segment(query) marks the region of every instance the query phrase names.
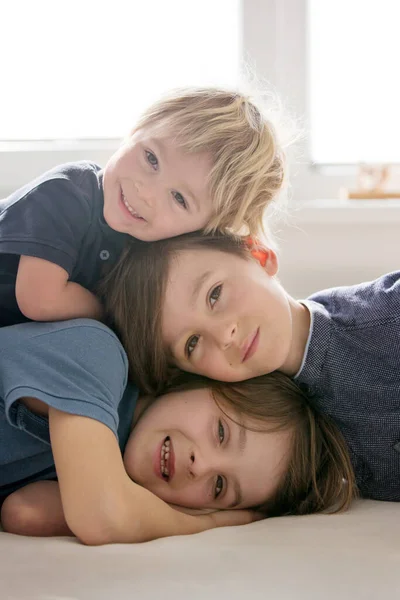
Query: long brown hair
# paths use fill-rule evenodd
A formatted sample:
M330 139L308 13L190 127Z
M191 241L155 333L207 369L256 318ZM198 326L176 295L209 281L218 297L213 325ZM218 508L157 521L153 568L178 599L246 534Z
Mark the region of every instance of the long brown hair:
M346 443L335 424L326 416L320 413L303 392L290 378L279 372L235 383L218 382L195 375L183 374L169 387L167 391L184 391L207 387L211 392L217 404L229 418L235 420L235 416L246 416L252 423L251 427L246 423L246 428L267 433L286 430L291 430L291 447L289 464L285 475L274 496L255 508L269 516L304 514L324 511L335 512L346 510L357 493L354 473Z
M161 324L163 304L171 261L179 252L190 249L212 249L236 255L243 259L250 259L250 251L243 238L232 235L213 234L205 235L200 232L196 232L149 243L134 239L130 240L118 263L102 283L100 292L103 297L111 324L120 336L129 360L131 378L145 393L158 394L169 381L174 370L169 363L169 358L162 340Z

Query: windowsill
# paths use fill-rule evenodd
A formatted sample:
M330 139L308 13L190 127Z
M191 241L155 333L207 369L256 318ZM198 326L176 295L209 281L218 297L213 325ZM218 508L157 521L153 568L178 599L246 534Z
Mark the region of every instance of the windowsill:
M382 224L387 223L400 222L400 197L399 199L381 200L377 199L371 200L316 200L304 202L297 208L291 207L290 213L294 220L299 223L357 224L365 223Z
M10 141L8 142L0 141L0 158L4 158L4 155L18 153L22 155L25 153L44 153L49 152L54 153L92 151L114 151L121 144L121 139L108 139L66 140Z

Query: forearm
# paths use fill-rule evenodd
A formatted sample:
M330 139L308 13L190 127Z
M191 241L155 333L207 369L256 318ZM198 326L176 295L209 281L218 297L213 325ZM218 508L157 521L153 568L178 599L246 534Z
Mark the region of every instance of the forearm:
M118 501L118 509L113 511L112 519L108 520L109 525L106 536L98 543L138 543L169 536L195 534L217 526L211 515L191 515L171 507L148 490L128 480Z
M43 259L27 256L21 256L17 276L15 290L17 303L22 313L28 318L35 321L50 321L65 320L74 318L85 317L101 320L103 316L103 308L98 298L88 290L76 283L68 280L68 273L60 266Z
M41 317L34 320L52 321L86 317L101 320L103 317L103 308L101 302L94 294L77 283L68 281L53 297L49 297L46 304L41 305L39 315Z
M125 473L123 477L111 477L112 483L106 476L103 486L101 482L90 489L78 490L74 498L70 500L64 492L63 500L66 522L73 533L83 543L87 545L100 545L112 543L136 543L148 541L162 537L197 533L216 526L209 515L192 516L174 509L160 499L151 492L131 481Z

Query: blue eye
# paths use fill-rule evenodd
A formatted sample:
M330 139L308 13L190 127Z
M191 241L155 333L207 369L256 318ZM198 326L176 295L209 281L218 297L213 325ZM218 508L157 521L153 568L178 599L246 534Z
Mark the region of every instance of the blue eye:
M174 191L171 192L174 198L179 205L186 209L187 207L186 201L181 193Z
M192 335L188 340L186 344L186 354L189 359L196 346L199 340L199 336L197 335Z
M146 150L145 151L147 161L154 170L158 170L158 166L159 166L158 160L156 156L153 152Z
M218 437L221 444L222 444L225 438L225 432L223 424L220 419L218 423Z
M214 497L216 500L221 493L223 489L223 485L224 485L223 479L221 476L217 476L214 494Z
M221 284L217 286L211 291L209 298L209 300L211 307L212 308L213 308L215 304L219 299L222 291L222 284Z

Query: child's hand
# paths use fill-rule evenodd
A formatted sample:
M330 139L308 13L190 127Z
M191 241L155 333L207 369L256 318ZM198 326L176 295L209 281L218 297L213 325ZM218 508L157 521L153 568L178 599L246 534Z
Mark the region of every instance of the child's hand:
M251 510L242 509L238 510L226 510L216 511L202 517L205 518L210 519L213 523L211 527L215 527L236 526L243 525L266 518L264 514Z
M180 512L193 516L206 515L216 512L216 509L201 509L189 508L173 504L169 504L170 507Z
M247 524L265 518L264 514L251 510L227 510L205 509L194 509L171 504L170 503L171 508L193 516L206 517L211 521L210 528L226 526L231 526Z

